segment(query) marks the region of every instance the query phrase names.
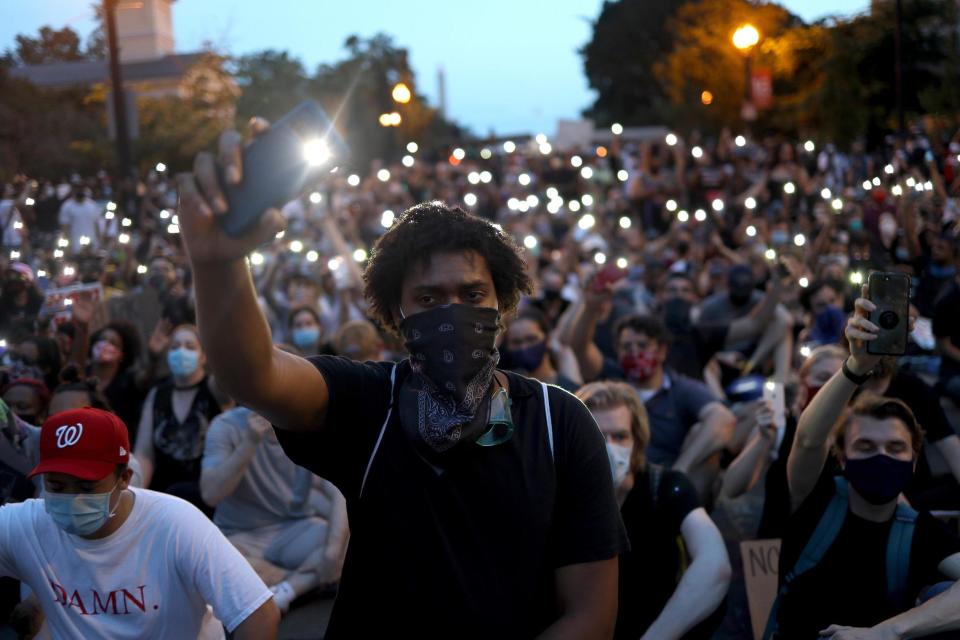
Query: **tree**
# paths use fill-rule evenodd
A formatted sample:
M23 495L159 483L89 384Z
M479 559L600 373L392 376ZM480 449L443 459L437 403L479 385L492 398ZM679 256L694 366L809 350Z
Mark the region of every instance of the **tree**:
M801 20L778 5L749 3L745 0L702 0L683 5L668 26L674 34L674 45L665 57L654 65L655 73L672 107L672 124L688 128L697 126L717 129L741 123L741 108L744 101L746 83L744 55L750 55L753 66L770 69L773 77L776 109L780 109L791 102L791 94L798 90L792 76L801 71L799 63L805 58L796 54L795 45L805 39L816 40L815 34L802 32L804 27ZM732 44L732 34L743 23L753 24L761 34L761 41L747 54L742 53ZM701 103L701 93L705 90L713 94L712 102L708 105Z
M71 28L54 29L48 26L43 26L36 37L20 34L15 37L15 49L6 51L4 57L10 65L31 65L99 59L105 58L105 48L102 37L98 40L95 32L89 41L86 49L82 48L80 36Z
M589 86L598 93L596 102L584 113L600 123L609 124L615 121L630 124L642 124L659 119L665 107L665 97L653 70L655 65L673 45L674 33L667 28L669 21L688 0L605 0L599 17L593 24L593 38L580 50Z
M174 170L186 170L191 167L193 158L199 151L214 149L220 133L234 124L235 106L239 91L226 69L225 58L209 51L189 68L182 81L180 95L160 97L139 97L138 104L140 134L135 143L135 156L142 172L162 161Z
M396 159L406 140L417 139L450 131L416 91L415 75L409 64L407 51L394 45L390 36L379 34L367 39L351 35L344 44L349 57L337 63L320 65L310 82L308 92L324 106L347 141L358 166L363 166L372 158ZM412 92L411 100L406 104L396 104L391 97L392 86L401 81L405 82ZM380 114L395 111L401 114L402 122L399 127L381 127L378 122Z
M234 77L241 91L236 107L238 120L244 122L254 116L262 116L272 121L280 117L307 97L307 88L309 80L300 61L284 51L267 50L235 58L233 62Z

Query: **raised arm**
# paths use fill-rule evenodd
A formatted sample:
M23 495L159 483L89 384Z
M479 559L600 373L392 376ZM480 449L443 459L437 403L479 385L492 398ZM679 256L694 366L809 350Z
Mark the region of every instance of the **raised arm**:
M238 445L232 448L227 431L228 427L221 415L214 419L206 436L203 464L199 484L202 500L213 508L233 493L242 481L249 463L253 458L264 435L271 427L268 421L254 413L250 413L248 419L248 428L242 430L242 436Z
M828 457L832 432L858 387L844 372L840 370L818 392L800 417L794 442L787 461L787 473L792 509L796 509L814 489ZM847 368L855 375L864 375L872 371L881 357L867 353L866 344L877 337L878 327L869 321L869 314L876 308L868 299L868 287L863 285L861 298L856 300L854 315L847 321L846 336L850 345L850 355L846 362Z
M595 331L600 318L600 305L588 297L586 290L572 311L572 321L569 326L569 332L560 339L571 347L578 362L584 381L590 381L596 379L601 373L603 366L603 356L594 341Z
M285 225L281 214L275 209L265 212L253 229L239 237L230 237L220 228L217 217L227 212L226 200L220 190L216 173L217 160L208 152L196 156L193 174L180 174L178 178L182 234L194 275L198 324L202 343L211 369L223 389L240 403L255 410L281 429L308 430L320 427L326 414L328 391L322 375L306 360L274 348L268 323L261 312L245 256L258 246L272 240ZM221 135L219 161L229 182L238 184L242 178L240 135L233 130ZM262 132L267 128L264 124L256 127Z

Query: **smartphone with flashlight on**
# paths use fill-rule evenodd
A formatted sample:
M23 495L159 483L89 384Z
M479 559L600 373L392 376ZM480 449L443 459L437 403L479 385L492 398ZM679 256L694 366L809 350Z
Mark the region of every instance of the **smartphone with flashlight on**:
M347 158L347 148L322 108L315 101L304 101L271 126L268 131L250 143L242 150L243 180L238 184L228 185L221 171L220 178L221 188L227 200L228 212L220 218L220 224L229 235L238 236L252 228L266 209L279 207L296 197L308 183L333 170Z
M894 272L875 272L870 275L868 281L870 298L876 308L870 315L870 321L879 328L878 338L867 343L867 353L878 355L903 355L906 351L909 327L910 279L907 274Z

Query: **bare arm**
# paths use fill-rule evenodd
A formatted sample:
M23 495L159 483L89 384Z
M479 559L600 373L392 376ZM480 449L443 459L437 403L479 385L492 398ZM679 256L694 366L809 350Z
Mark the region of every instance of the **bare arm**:
M960 438L956 435L951 435L934 443L934 445L944 458L947 463L954 478L960 483Z
M701 410L699 418L699 433L691 439L680 454L673 466L676 470L686 473L693 467L725 447L731 436L736 424L736 419L732 413L719 402L714 401L704 406Z
M822 387L801 415L796 434L787 462L787 474L792 506L794 511L814 489L829 454L831 434L857 388L840 370ZM846 333L851 349L851 355L846 362L855 375L866 374L876 366L879 357L866 353L866 341L876 338L878 328L867 319L874 306L867 298L867 287L863 286L863 296L855 302L856 313L848 322Z
M250 462L254 456L266 430L271 428L268 422L255 414L251 414L251 419L247 428L242 431L242 437L238 446L216 466L202 468L199 484L202 499L208 505L215 506L232 494L240 484ZM223 429L225 425L217 423L216 418L207 435L207 449L210 449L211 438L219 435L216 431Z
M667 640L678 639L708 617L719 606L728 591L731 575L731 568L723 539L718 529L702 507L687 514L681 525L681 534L693 560L682 577L676 589L657 618L646 631L641 640Z
M332 509L329 519L329 531L324 551L325 564L329 569L328 577L332 581L339 581L349 539L349 529L346 504L344 496L331 484L327 483L331 492Z
M281 613L271 597L262 605L237 626L232 635L235 640L276 640Z
M226 202L219 189L213 155L202 153L195 159L194 174L182 174L178 177L182 234L193 268L199 331L210 367L224 391L240 403L250 407L279 427L292 430L309 430L319 428L326 414L328 391L322 375L306 360L273 348L269 326L259 307L250 272L243 257L260 244L273 238L284 225L281 214L275 210L267 211L255 228L242 237L230 237L220 228L214 216L226 213ZM226 174L237 182L241 179L239 134L227 131L221 139L221 154ZM237 341L236 335L243 335L245 340Z
M781 279L774 274L764 296L758 305L747 315L732 322L729 328L725 342L726 348L753 338L761 334L764 330L773 320L777 312L783 289Z
M141 467L142 487L149 488L155 463L153 443L153 408L156 390L152 389L146 396L141 413L137 433L137 438L134 447L134 453Z
M555 571L557 597L561 617L539 636L540 640L569 640L608 639L612 637L616 622L618 595L618 557L606 560L572 565L559 568Z
M765 467L776 439L776 429L773 424L773 414L772 407L767 404L762 404L757 411L757 424L751 434L745 447L729 466L723 478L721 493L725 498L735 498L751 490L759 479Z
M591 305L582 298L575 304L576 308L573 312L573 317L568 334L564 336L576 357L582 374L585 381L590 381L599 376L603 366L603 356L593 340L599 318L597 312L596 305Z
M955 361L960 361L960 348L959 348L953 344L949 336L938 338L937 343L942 356L944 355Z

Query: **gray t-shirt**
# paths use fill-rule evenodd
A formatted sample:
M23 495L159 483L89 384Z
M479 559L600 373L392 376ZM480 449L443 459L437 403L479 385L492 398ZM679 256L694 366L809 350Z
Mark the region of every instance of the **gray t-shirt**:
M308 517L329 518L336 490L332 485L303 468L296 465L286 456L271 429L265 434L235 491L217 505L213 522L226 534L250 530ZM241 445L249 429L248 420L252 413L249 409L238 407L218 415L213 421L206 436L202 468L207 469L220 465Z

